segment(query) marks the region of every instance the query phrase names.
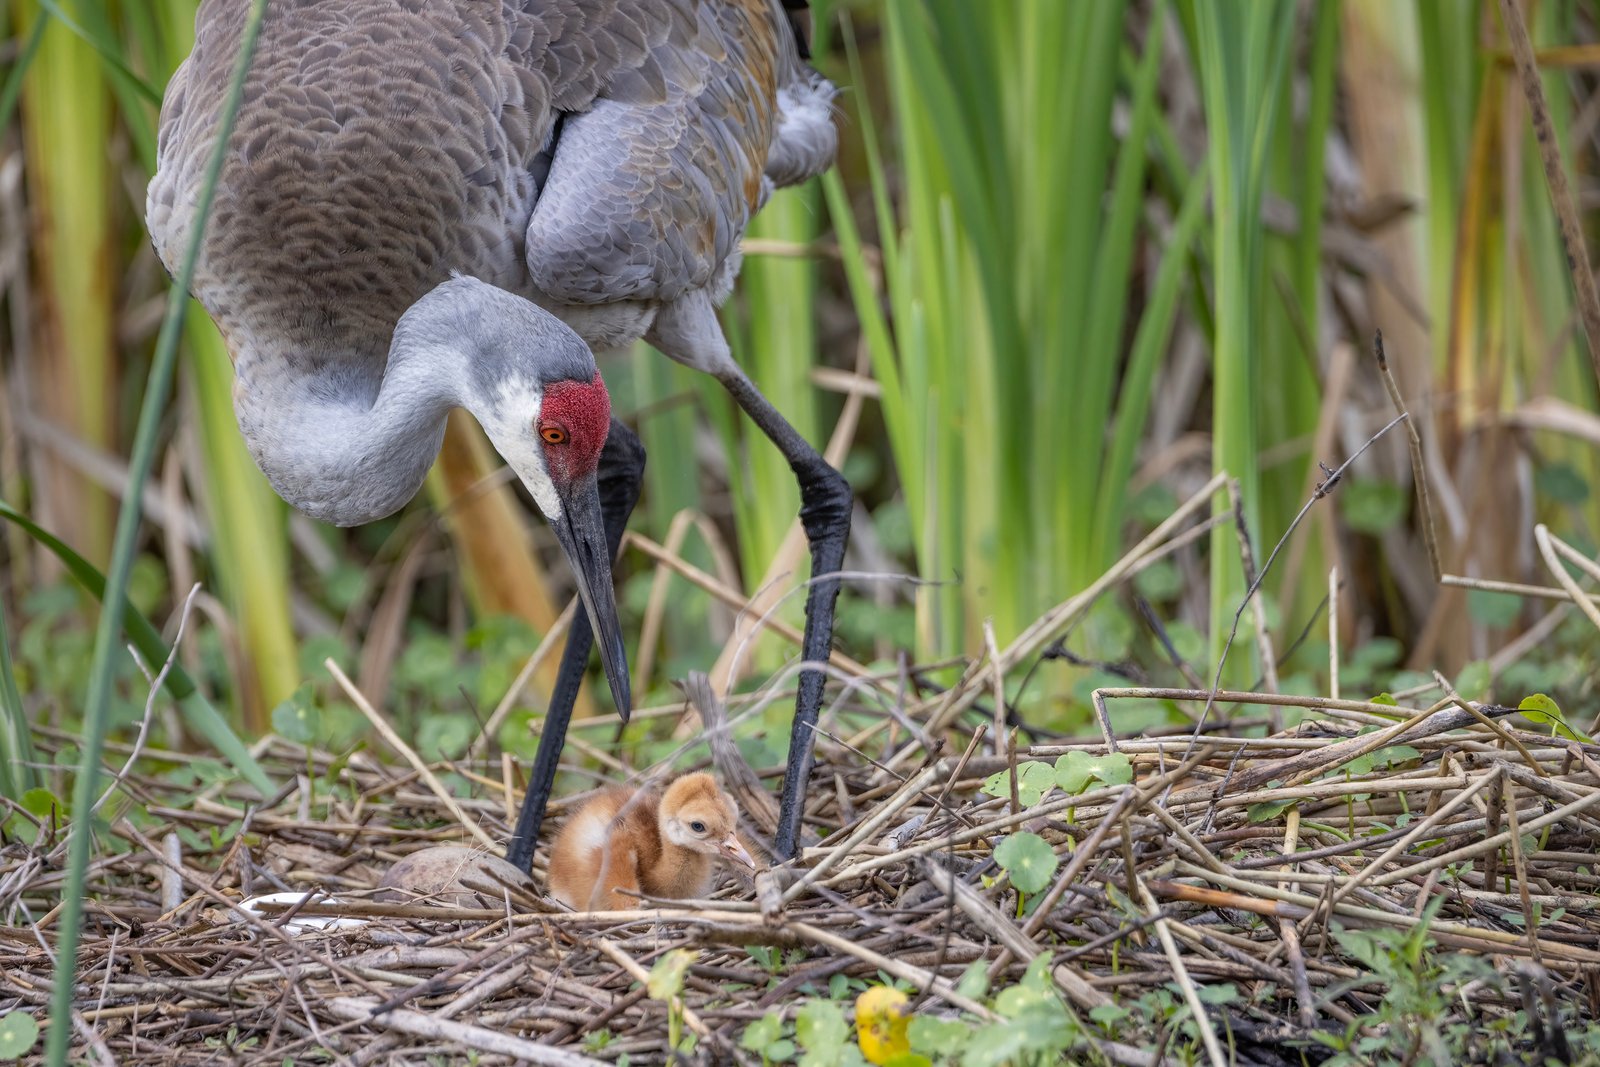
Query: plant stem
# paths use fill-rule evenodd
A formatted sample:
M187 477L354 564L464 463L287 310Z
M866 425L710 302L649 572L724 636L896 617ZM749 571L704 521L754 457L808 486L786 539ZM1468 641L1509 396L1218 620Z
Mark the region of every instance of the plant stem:
M112 657L117 653L142 502L142 487L152 465L162 409L171 386L177 347L188 305L188 295L210 207L265 11L266 0L252 0L227 98L218 122L216 137L196 207L196 220L173 286L151 366L128 470L128 488L122 497L107 578L106 596L99 619L84 714L84 734L72 806L73 817L86 819L96 796L98 771L104 745L112 681ZM92 837L88 827L80 827L70 840L45 1059L51 1067L65 1066L72 1027L72 1005L85 883Z

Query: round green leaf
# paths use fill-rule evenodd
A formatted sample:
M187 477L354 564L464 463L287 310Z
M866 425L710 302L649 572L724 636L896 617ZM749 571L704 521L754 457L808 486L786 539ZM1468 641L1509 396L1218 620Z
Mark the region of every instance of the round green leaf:
M1074 795L1084 792L1092 779L1108 785L1128 784L1132 779L1132 767L1127 755L1119 753L1108 753L1099 757L1080 750L1075 750L1057 759L1054 769L1054 783L1065 792Z
M1569 464L1560 463L1536 468L1534 480L1536 491L1562 503L1574 505L1585 503L1589 495L1588 484L1579 471Z
M796 1039L808 1052L821 1054L820 1058L835 1059L850 1034L849 1027L839 1006L830 1000L815 999L806 1002L796 1013L795 1022Z
M320 725L320 715L313 702L313 690L310 683L304 683L291 696L273 709L271 719L274 732L286 740L299 744L308 745L314 742Z
M1014 1062L1027 1048L1026 1038L1019 1028L1008 1020L993 1023L979 1030L970 1043L962 1059L963 1067L995 1067Z
M1042 798L1056 783L1056 776L1049 765L1038 761L1026 761L1017 767L1017 791L1019 803L1025 808L1038 804ZM987 778L982 790L985 794L1006 799L1011 797L1010 770L1003 770Z
M1263 802L1249 805L1247 809L1248 821L1253 824L1257 824L1273 820L1298 802L1292 799Z
M1546 722L1565 722L1559 707L1556 701L1545 693L1540 692L1529 695L1519 702L1518 708L1525 713L1534 713L1526 715L1533 721Z
M782 1037L782 1020L775 1012L769 1012L761 1018L749 1024L742 1033L740 1047L750 1051L761 1052L767 1049Z
M416 746L419 752L425 759L434 760L452 759L462 755L476 735L477 723L468 716L447 714L430 714L424 716L419 725Z
M1351 653L1348 658L1349 664L1367 670L1381 669L1392 666L1398 662L1404 650L1399 641L1391 637L1377 637L1364 642Z
M1137 573L1134 579L1135 587L1141 595L1155 604L1175 600L1183 593L1186 587L1186 580L1183 572L1173 560L1160 560Z
M1471 588L1467 594L1467 605L1469 616L1475 621L1491 627L1505 627L1514 624L1522 611L1522 599L1509 594Z
M1487 695L1492 679L1492 667L1487 661L1479 660L1467 664L1460 672L1455 680L1454 687L1463 698L1470 701L1481 700Z
M1008 874L1014 887L1022 893L1035 893L1044 889L1058 866L1058 859L1048 844L1039 836L1030 832L1019 832L1009 836L995 849L994 858Z
M0 1017L0 1058L9 1059L19 1059L32 1048L38 1038L39 1026L33 1016L20 1011L14 1011Z
M22 808L41 820L47 823L53 819L61 819L57 812L64 812L65 806L46 788L33 788L24 792L20 799L20 804Z
M1518 707L1524 717L1533 722L1551 726L1553 735L1576 741L1591 742L1590 738L1568 725L1556 701L1544 693L1534 693L1520 701Z
M1196 994L1203 1004L1218 1006L1227 1005L1239 1002L1241 998L1237 987L1230 983L1225 983L1216 985L1196 985Z
M942 1056L952 1056L959 1052L973 1034L973 1025L959 1020L949 1020L927 1015L916 1015L909 1021L908 1036L913 1049L921 1053Z
M892 1055L884 1061L883 1067L931 1067L932 1061L927 1057L912 1051ZM847 1046L845 1050L847 1054L855 1050L853 1046ZM866 1062L864 1058L860 1058L858 1053L859 1062L863 1064Z
M987 994L989 987L987 965L983 959L973 960L963 973L957 984L957 992L968 999L979 1000Z
M1361 533L1378 534L1401 521L1408 510L1409 494L1401 486L1388 482L1368 480L1353 482L1343 489L1337 497L1342 515L1351 528Z

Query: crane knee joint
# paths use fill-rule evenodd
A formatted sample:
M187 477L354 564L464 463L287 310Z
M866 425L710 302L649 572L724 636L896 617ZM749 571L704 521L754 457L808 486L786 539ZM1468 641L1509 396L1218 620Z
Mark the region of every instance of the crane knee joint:
M808 538L813 541L828 536L847 536L854 500L853 491L845 478L826 463L819 463L816 468L801 472L802 507L800 517Z

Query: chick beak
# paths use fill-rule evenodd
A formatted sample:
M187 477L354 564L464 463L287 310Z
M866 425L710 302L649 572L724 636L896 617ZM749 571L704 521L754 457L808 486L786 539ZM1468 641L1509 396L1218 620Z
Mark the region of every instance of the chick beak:
M747 868L754 870L756 866L755 862L734 833L729 835L720 843L720 850L724 858L742 865Z

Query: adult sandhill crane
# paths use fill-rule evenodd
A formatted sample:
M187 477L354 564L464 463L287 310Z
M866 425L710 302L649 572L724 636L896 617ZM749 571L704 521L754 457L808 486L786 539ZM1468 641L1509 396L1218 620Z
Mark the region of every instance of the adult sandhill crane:
M386 517L413 497L439 450L449 409L466 408L526 487L566 551L585 607L570 634L509 858L528 867L593 633L616 705L626 721L631 698L609 569L640 488L644 456L636 435L615 419L592 353L645 338L673 359L714 375L788 460L798 478L814 576L825 579L842 566L852 500L847 483L783 418L732 360L714 310L736 278L742 232L771 190L825 170L835 151L830 85L803 62L800 38L779 0L269 0L192 287L224 332L235 364L237 421L257 463L281 497L310 516L346 526ZM158 169L149 187L146 221L169 270L188 243L196 195L247 16L247 0L203 0L193 51L171 80L161 112ZM783 857L794 853L824 676L810 669L801 674L776 846ZM802 654L810 663L827 659L838 581L820 580L809 588Z

